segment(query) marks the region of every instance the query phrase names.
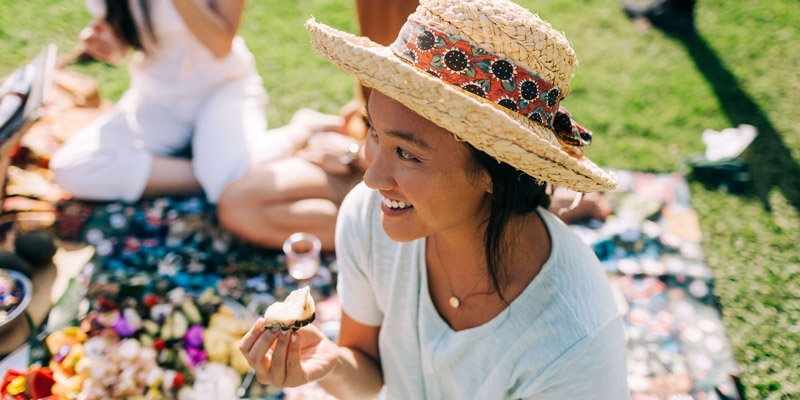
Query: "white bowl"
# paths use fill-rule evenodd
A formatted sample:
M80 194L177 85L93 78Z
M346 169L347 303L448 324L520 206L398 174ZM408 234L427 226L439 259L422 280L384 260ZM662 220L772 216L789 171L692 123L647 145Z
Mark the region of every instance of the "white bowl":
M22 316L22 315L31 301L33 294L33 288L30 279L18 271L5 269L0 269L19 285L21 285L23 291L22 296L23 296L19 304L8 314L8 318L3 322L0 322L0 333L1 333L13 326L15 321Z

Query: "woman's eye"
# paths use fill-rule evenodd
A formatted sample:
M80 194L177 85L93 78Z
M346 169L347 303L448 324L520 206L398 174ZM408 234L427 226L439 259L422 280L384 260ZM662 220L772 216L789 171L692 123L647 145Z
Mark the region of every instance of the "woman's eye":
M397 147L397 153L400 158L404 160L414 161L418 160L415 157L401 148Z
M365 119L364 122L367 128L367 135L377 140L377 133L373 126Z

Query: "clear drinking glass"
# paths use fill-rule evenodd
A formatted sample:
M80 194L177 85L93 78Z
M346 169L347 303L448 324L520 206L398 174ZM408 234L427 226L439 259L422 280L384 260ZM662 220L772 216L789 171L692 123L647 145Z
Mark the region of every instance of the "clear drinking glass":
M286 256L287 267L290 276L297 281L302 281L310 279L316 275L320 266L320 258L321 242L315 235L303 232L299 232L291 235L283 244L283 250Z

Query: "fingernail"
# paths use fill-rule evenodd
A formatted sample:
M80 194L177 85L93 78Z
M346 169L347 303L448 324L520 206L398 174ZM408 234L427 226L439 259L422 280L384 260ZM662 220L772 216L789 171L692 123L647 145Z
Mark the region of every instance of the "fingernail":
M278 333L279 329L280 328L274 327L273 327L270 329L271 333Z
M281 333L281 335L285 336L287 334L288 330L282 330Z
M297 337L296 335L292 335L290 339L291 342L294 343L297 341Z

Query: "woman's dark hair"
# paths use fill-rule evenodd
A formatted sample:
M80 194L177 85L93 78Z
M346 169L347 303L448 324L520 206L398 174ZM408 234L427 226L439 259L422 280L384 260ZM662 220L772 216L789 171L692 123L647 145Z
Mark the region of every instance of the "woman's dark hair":
M117 37L133 48L139 50L143 50L141 35L143 33L138 31L136 25L128 0L106 0L106 15L105 19L113 29ZM148 0L139 0L139 6L144 17L144 23L149 36L154 39L152 23L150 13L150 5Z
M485 236L485 251L488 274L495 290L502 301L507 303L500 288L508 283L507 267L508 247L509 242L505 237L510 233L508 224L513 216L522 215L533 212L540 206L547 208L550 203L550 198L546 191L546 185L527 174L518 170L507 163L501 162L465 143L469 149L470 155L466 170L469 177L477 178L482 171L486 171L491 179L493 187L490 213Z

